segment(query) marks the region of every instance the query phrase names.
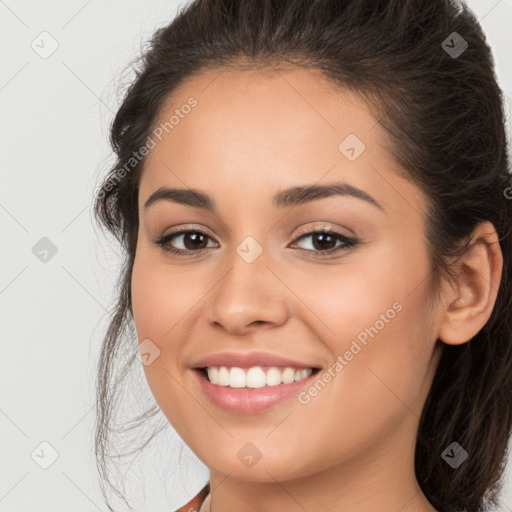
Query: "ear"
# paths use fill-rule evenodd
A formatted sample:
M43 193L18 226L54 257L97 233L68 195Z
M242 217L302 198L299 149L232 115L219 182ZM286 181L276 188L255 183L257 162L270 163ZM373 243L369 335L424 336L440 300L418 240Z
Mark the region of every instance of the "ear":
M461 344L470 340L481 330L490 317L495 304L502 275L503 259L498 236L492 222L483 222L474 229L472 241L466 254L457 261L454 271L457 277L452 289L446 293L444 303L446 308L442 311L438 337L445 343L453 345Z

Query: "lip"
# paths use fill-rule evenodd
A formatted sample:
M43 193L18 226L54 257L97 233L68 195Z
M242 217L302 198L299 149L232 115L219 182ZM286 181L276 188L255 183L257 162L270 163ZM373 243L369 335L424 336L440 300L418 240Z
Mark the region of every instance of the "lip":
M212 384L207 378L205 370L198 368L194 368L193 372L198 380L201 389L211 402L228 412L248 415L262 412L271 407L297 396L302 389L311 385L312 381L317 378L318 372L314 372L309 376L302 380L287 384L282 383L275 386L264 386L260 388L232 388L228 386L224 386Z
M221 366L232 367L249 368L255 366L267 366L302 368L311 368L315 369L319 367L309 362L292 360L283 356L259 351L245 353L229 352L222 352L209 355L194 362L191 366L196 369L214 366Z

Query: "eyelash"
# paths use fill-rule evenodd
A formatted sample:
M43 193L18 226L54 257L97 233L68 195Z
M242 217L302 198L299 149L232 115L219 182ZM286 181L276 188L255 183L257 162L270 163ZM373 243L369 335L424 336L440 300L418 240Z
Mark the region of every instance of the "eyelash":
M297 242L312 235L319 234L325 234L330 235L342 242L342 245L334 248L321 251L318 251L306 249L300 249L309 253L314 253L312 257L322 257L329 256L342 250L345 250L357 246L359 242L357 239L348 237L330 228L322 228L302 233L296 238L294 242ZM196 229L189 229L187 230L181 230L159 237L154 243L159 246L160 246L163 251L168 252L181 257L187 256L191 253L202 253L206 248L195 250L187 250L171 248L166 245L171 239L179 235L193 233L203 235L210 238L206 233Z

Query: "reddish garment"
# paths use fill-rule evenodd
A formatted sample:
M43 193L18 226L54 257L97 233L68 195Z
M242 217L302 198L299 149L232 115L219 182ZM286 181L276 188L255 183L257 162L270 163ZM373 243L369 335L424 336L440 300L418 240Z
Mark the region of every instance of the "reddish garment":
M186 504L179 508L176 512L198 512L201 506L204 502L210 490L210 482L208 482L199 493Z

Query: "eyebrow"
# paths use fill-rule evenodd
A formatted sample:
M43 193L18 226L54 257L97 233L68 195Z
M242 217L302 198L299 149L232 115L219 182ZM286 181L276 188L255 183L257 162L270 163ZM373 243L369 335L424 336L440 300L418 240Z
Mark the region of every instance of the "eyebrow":
M334 182L324 185L312 185L292 187L278 192L273 198L272 203L275 208L279 208L294 207L333 196L350 196L364 201L384 211L384 208L369 194L361 189L343 182ZM196 189L189 189L160 187L148 198L144 206L146 209L155 203L161 201L170 201L206 210L212 212L216 212L216 204L213 197Z

